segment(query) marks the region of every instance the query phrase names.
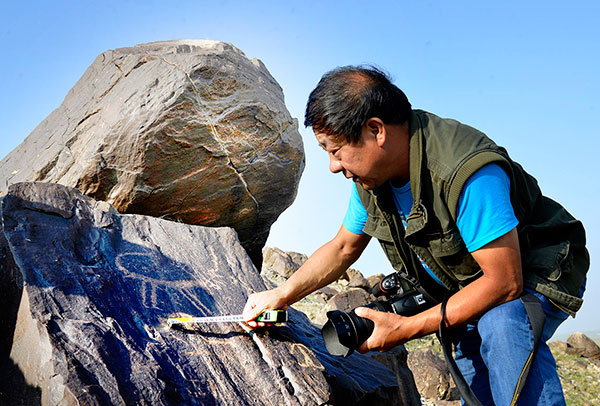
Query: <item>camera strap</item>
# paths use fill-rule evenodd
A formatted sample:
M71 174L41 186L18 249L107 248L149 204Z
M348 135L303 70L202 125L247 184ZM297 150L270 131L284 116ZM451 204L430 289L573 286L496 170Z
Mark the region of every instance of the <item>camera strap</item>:
M437 296L429 292L417 278L400 271L396 271L399 277L405 281L408 285L411 288L422 294L424 299L433 306L435 304L440 303L440 299L435 297Z
M531 293L527 292L520 297L525 307L532 328L534 343L531 351L520 374L511 402L511 406L515 405L525 384L527 376L536 353L542 334L546 317L539 299ZM451 341L448 337L447 330L445 323L445 311L448 297L442 302L441 309L442 319L439 326L438 338L441 344L445 360L449 370L462 397L465 405L470 406L481 406L481 404L473 392L460 371L452 355Z
M439 327L438 339L439 339L447 366L466 406L480 406L482 405L473 392L460 371L452 355L451 340L448 339L447 332L447 328L445 325L445 312L448 298L445 298L441 305L441 314L442 318Z

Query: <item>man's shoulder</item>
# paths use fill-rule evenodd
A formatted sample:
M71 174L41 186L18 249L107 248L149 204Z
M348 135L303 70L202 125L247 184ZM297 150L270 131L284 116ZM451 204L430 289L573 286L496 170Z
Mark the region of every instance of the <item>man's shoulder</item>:
M420 143L427 167L443 179L448 179L459 166L473 156L484 151L497 153L502 150L497 144L482 132L457 120L448 118L442 118L432 113L422 110L414 110L413 119L417 121L413 127L412 135L420 137ZM412 143L411 147L418 144Z
M413 110L414 115L413 116L417 121L417 125L424 131L424 135L429 136L442 136L446 139L452 139L447 136L455 134L461 137L470 136L482 137L493 143L493 142L486 134L479 130L454 118L447 118L441 117L433 113L423 110L415 109L417 110Z

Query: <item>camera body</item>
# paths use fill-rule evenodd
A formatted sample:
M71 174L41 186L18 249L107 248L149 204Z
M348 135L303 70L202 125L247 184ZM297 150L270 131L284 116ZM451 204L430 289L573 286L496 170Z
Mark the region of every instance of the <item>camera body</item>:
M357 316L353 308L349 313L338 310L327 312L328 321L322 327L321 332L327 349L330 354L347 357L367 339L373 332L374 324L371 320ZM374 301L363 306L379 311L393 313L405 316L411 316L421 312L435 305L425 299L424 295L416 290L404 290L401 276L396 272L385 277L373 288L372 293L376 296L383 296L387 299Z

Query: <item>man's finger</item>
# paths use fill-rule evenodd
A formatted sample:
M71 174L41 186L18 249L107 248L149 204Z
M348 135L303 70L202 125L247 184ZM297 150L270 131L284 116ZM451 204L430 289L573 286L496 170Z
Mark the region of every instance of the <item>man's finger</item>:
M373 316L373 310L365 307L359 307L355 309L355 314L360 317L371 319Z
M358 352L362 354L367 353L369 350L367 343L368 340L367 340L361 344L357 349Z
M259 316L261 312L258 309L255 304L251 304L253 305L247 305L244 309L242 313L243 319L246 321L250 321L255 319Z

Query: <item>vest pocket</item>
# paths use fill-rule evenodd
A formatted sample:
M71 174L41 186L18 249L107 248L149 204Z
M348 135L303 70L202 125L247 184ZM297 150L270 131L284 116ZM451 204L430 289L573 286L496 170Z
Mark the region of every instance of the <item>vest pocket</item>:
M399 256L392 242L389 242L380 240L379 242L387 258L391 265L396 271L409 272L404 269L402 260Z
M525 269L534 271L537 274L552 282L558 281L563 273L569 271L572 265L573 261L572 255L570 255L570 244L567 240L558 244L532 249L527 255L524 261Z
M467 250L457 230L453 229L444 232L422 234L421 239L425 240L418 244L413 245L415 251L421 252L421 256L427 262L433 261L433 264L428 264L431 269L435 267L439 268L453 279L463 285L467 283L472 279L479 276L482 271L479 266Z
M379 240L390 242L394 242L389 228L384 218L373 216L368 216L367 220L363 228L363 232Z
M465 248L464 249L452 255L449 255L438 257L438 262L441 262L448 272L454 276L457 281L463 286L467 284L472 280L480 276L483 272L479 265Z
M453 228L449 230L432 235L426 235L426 237L429 241L429 249L435 257L445 257L457 254L463 250L465 246L461 237L457 230Z

